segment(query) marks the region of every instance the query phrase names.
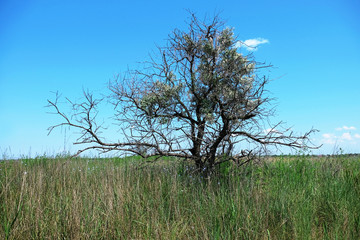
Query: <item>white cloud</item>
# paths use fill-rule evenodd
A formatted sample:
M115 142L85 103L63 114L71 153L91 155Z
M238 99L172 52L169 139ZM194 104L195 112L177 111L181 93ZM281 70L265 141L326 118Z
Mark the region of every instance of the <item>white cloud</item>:
M241 47L245 47L248 51L256 51L258 46L262 44L270 43L269 42L269 40L262 38L257 38L253 39L249 39L244 41L238 41L235 46L237 48Z
M351 134L347 132L348 133L343 133L340 138L340 139L345 140L352 140L352 138Z
M269 128L265 130L264 131L265 134L274 133L279 133L277 134L281 133L277 130L273 128Z
M328 144L335 144L337 139L337 138L334 134L328 133L322 134L323 137L322 142Z
M343 127L336 128L334 129L341 132L330 132L322 134L319 140L318 139L319 143L323 144L325 149L327 148L330 152L331 149L335 149L339 147L340 147L345 150L349 152L358 153L360 148L360 132L353 126L341 126Z
M355 130L357 129L353 126L347 127L349 126L345 126L341 127L334 129L338 131L347 130Z
M334 134L326 133L322 135L323 137L327 139L335 137Z
M353 138L360 139L360 134L355 134L352 136L349 132L345 132L340 136L336 136L335 134L329 133L322 134L323 139L322 140L323 143L330 144L335 144L336 142L340 143L349 142L353 142L356 140Z

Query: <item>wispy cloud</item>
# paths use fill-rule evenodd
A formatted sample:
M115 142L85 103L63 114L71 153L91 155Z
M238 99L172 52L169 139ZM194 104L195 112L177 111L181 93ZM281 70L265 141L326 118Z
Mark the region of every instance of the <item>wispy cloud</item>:
M348 127L349 126L345 126L341 127L334 129L338 131L347 130L356 130L356 127L352 126Z
M341 140L352 140L352 138L351 134L347 132L348 133L343 133L340 137Z
M244 47L249 51L256 51L259 45L269 43L269 41L268 39L260 38L256 38L254 39L250 39L243 41L238 41L235 46L235 47L240 48L240 47Z
M360 134L357 134L357 133L353 135L350 134L352 133L346 132L339 136L338 136L334 134L330 133L328 133L322 134L322 142L326 144L335 144L336 142L340 143L345 142L352 142L357 140L355 139L360 139Z
M326 133L321 135L323 136L322 142L326 144L335 144L337 140L337 137L333 134L330 133Z
M271 128L267 128L269 129L265 129L264 132L266 134L271 134L269 133L274 134L280 134L280 133L277 129Z

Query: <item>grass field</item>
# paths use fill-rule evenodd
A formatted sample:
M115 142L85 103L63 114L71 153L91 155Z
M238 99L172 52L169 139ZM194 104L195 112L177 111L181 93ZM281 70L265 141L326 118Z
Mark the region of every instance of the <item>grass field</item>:
M229 166L221 169L222 175L205 179L192 173L191 166L175 161L163 160L155 164L141 165L137 159L69 159L65 157L51 158L43 157L13 161L0 161L0 239L7 239L360 239L360 157L344 156L316 158L308 156L287 156L268 159L259 164L250 164L240 169L234 169Z

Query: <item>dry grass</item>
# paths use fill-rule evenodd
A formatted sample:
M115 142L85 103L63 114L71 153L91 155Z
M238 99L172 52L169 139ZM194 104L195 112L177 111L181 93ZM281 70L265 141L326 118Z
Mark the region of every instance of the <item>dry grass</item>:
M188 166L167 161L139 169L136 161L117 159L98 160L90 159L42 158L0 162L0 210L1 222L0 237L4 239L360 239L360 158L354 159L337 158L324 160L308 160L303 157L293 157L265 163L261 165L250 165L241 169L226 171L226 177L214 176L208 179L188 174Z

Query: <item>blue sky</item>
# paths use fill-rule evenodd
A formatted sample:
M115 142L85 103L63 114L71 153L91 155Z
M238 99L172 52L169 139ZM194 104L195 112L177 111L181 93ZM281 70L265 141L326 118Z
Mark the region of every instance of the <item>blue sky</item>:
M360 152L360 26L360 2L356 0L298 1L108 1L70 1L66 0L22 1L0 0L0 153L13 156L34 156L44 154L52 155L65 150L75 150L71 143L75 133L57 130L47 137L47 127L60 121L58 117L46 113L47 98L53 99L53 92L58 91L64 96L74 99L80 98L83 89L89 89L98 93L106 92L106 84L114 75L124 72L128 68L136 68L137 63L148 59L148 54L157 47L165 44L167 36L174 28L186 28L187 8L201 17L219 12L228 25L233 27L240 40L262 41L254 52L256 60L272 64L276 67L269 72L269 77L273 79L268 88L276 98L277 114L273 120L283 120L296 131L301 133L313 127L321 131L312 137L316 144L325 144L316 153L328 154L340 148L349 153Z

